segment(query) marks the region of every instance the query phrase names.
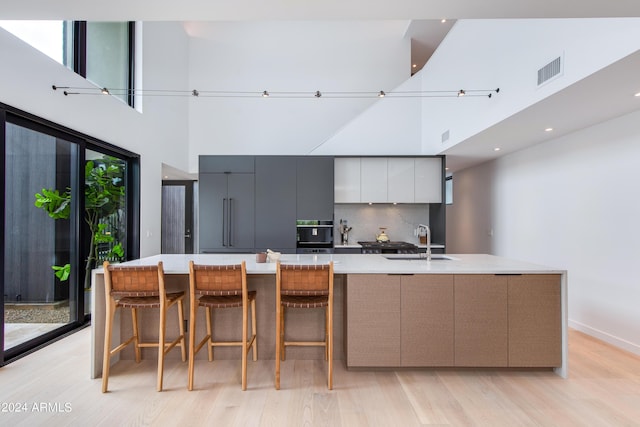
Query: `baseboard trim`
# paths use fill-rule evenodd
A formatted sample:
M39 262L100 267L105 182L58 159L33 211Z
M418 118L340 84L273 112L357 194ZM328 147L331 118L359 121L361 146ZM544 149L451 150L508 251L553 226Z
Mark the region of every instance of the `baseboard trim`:
M601 340L614 346L630 352L640 356L640 345L628 341L618 337L597 329L576 321L570 320L568 321L569 327Z

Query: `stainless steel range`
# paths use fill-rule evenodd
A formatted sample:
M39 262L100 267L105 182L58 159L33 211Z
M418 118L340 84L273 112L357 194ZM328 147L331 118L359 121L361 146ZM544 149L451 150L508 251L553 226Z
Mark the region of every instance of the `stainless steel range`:
M362 247L362 254L377 254L388 253L409 254L418 253L418 248L415 244L399 241L389 241L385 242L371 241L357 241Z

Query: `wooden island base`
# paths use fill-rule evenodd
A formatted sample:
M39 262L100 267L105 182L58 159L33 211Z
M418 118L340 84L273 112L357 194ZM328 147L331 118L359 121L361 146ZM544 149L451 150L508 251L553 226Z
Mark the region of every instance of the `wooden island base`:
M348 368L425 367L550 368L563 377L568 376L567 347L566 272L487 255L451 255L452 260L432 262L408 261L390 261L379 255L285 255L281 262L300 263L325 263L333 259L335 272L334 305L334 360L344 360ZM254 255L208 255L161 255L128 262L133 265L148 265L164 261L167 289L188 290L188 261L192 259L197 263L230 264L247 261L248 289L257 291L257 338L259 359L274 360L275 353L275 263L255 263ZM101 269L93 272L92 366L91 378L101 377L104 328L104 279ZM323 309L300 312L287 310L287 339L323 340ZM236 339L240 331L241 310L214 310L216 340ZM300 347L287 349L287 359L324 359L324 348ZM142 335L147 339L157 338L157 313L141 311ZM130 313L125 311L114 327L114 343L131 332ZM239 348L215 348L216 359L240 359ZM205 334L204 311L196 318L198 338ZM178 334L178 324L168 321L168 338ZM156 358L155 349L143 349L143 358ZM125 349L120 358L133 359L133 350ZM179 352L170 352L167 358L179 358ZM196 358L206 359L206 352L201 352ZM184 313L189 313L187 296Z

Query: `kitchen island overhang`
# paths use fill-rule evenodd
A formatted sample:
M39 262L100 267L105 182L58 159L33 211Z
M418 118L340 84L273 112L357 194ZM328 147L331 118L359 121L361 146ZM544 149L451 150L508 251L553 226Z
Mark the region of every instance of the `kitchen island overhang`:
M345 344L336 346L335 359L343 358L339 351L344 350L347 366L351 366L348 355L350 350L347 345L349 329L353 316L349 316L350 303L346 290L349 286L349 276L360 279L360 286L377 286L361 279L369 275L388 283L385 279L412 275L426 279L459 277L460 289L468 288L473 292L476 287L473 283L477 280L480 286L499 289L500 298L504 298L505 289L519 289L517 282L519 276L530 277L556 276L559 280L558 313L554 313L560 328L558 341L560 362L550 367L559 375L566 378L568 374L568 350L567 271L485 254L446 254L451 259L425 260L390 260L379 254L362 255L358 254L330 254L308 255L282 254L282 263L312 264L333 261L337 287L335 317L339 317L334 334L340 335L336 341ZM256 263L254 254L197 254L175 255L163 254L126 262L125 265L152 265L163 262L167 282L169 287L188 289L188 264L190 260L204 264L237 264L244 260L247 264L248 281L258 290L258 317L261 321L258 326L261 351L260 358L265 359L273 358L269 351L275 327L275 263ZM91 378L97 378L101 375L105 312L104 291L104 281L102 269L95 269L92 275L92 341ZM462 304L467 299L476 296L453 296L456 302ZM520 299L514 298L515 307L523 307L522 299L527 297L526 293ZM459 328L469 318L457 318ZM459 366L470 366L468 361L461 360ZM464 334L470 333L460 329L461 342ZM486 283L492 277L496 278L496 283ZM360 331L359 326L353 326L350 331ZM491 303L494 293L486 298ZM396 292L392 287L388 289L395 296ZM392 318L404 315L400 312ZM500 316L505 316L500 307ZM344 321L345 327L338 327ZM404 360L402 353L399 360ZM489 363L485 366L495 366Z

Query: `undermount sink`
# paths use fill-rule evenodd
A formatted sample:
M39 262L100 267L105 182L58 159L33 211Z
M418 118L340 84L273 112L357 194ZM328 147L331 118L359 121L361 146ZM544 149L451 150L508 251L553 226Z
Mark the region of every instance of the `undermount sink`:
M425 254L384 254L383 257L390 260L416 261L427 261ZM442 254L431 254L431 261L448 260L453 260L456 259Z

